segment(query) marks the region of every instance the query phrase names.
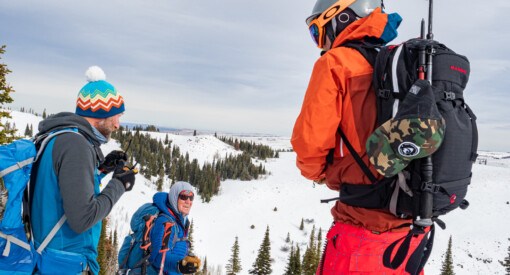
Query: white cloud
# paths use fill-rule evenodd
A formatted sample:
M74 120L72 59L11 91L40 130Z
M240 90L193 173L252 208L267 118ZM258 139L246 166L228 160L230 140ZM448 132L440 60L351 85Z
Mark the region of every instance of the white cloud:
M8 46L4 60L14 72L9 80L17 91L14 105L48 109L52 112L72 109L75 101L72 97L84 83L83 73L89 65L100 65L105 71L109 81L125 91L128 109L125 118L166 126L180 126L200 128L228 128L232 131L248 132L254 129L261 132L289 135L300 107L314 61L320 55L310 38L304 21L313 7L313 1L269 0L242 2L231 0L205 1L102 1L66 2L53 0L41 2L24 0L12 1L0 0L0 43ZM471 0L435 0L434 29L435 37L460 53L467 55L472 61L472 76L465 97L479 115L479 121L495 121L506 141L510 139L510 133L504 129L504 118L509 117L508 99L502 95L508 86L506 74L510 59L506 46L510 41L510 36L506 28L510 23L510 18L506 16L510 8L510 3L506 0L483 2ZM386 1L387 12L400 12L404 20L395 43L419 35L420 18L427 16L428 1L415 1ZM179 119L179 125L166 117L168 112ZM482 148L492 146L484 137L480 142ZM510 141L501 143L501 150L510 148ZM204 116L203 109L211 112Z

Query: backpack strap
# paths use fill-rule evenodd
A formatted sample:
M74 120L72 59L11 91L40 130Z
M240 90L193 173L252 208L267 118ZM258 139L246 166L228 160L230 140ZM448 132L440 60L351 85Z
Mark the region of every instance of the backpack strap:
M62 134L67 133L74 133L83 136L75 126L70 128L66 128L60 129L50 133L38 136L32 140L35 144L40 146L37 150L37 154L33 161L33 164L37 162L44 152L48 143L55 137ZM64 214L55 225L49 233L45 238L37 250L36 250L40 255L47 246L55 236L58 231L63 225L68 218ZM28 187L29 190L27 191L28 197L24 196L24 200L23 204L28 206L25 214L28 218L26 220L30 222L30 213L31 205L30 200L33 195L34 186L35 182L29 182ZM31 227L29 224L30 235L32 236ZM36 171L33 176L37 173L37 169Z
M11 166L6 168L5 169L0 171L0 178L2 178L6 175L17 170L22 168L25 166L30 164L34 162L34 157L32 157L25 160L19 162L14 165Z
M136 240L134 232L133 234L132 232L131 237L130 246L128 252L124 258L122 262L122 263L119 264L119 270L124 270L128 261L128 259L132 251L135 246Z
M46 146L51 140L53 137L66 133L72 133L79 134L83 136L78 130L77 128L68 128L66 129L58 130L47 135L43 135L38 137L34 139L34 143L39 144L41 145L37 151L37 154L34 160L35 163L43 153Z
M64 214L46 237L37 250L36 249L37 253L42 254L42 252L54 237L58 231L63 225L67 219L67 218Z
M411 240L417 236L423 234L423 237L418 246L410 256L406 265L405 270L413 275L417 275L422 270L430 255L434 239L435 229L433 224L427 234L422 227L416 226L411 229L407 235L395 241L389 246L385 250L383 254L383 263L386 268L396 269L402 265L409 252ZM391 257L396 247L400 242L402 242L394 255L393 260Z
M5 239L6 241L6 245L2 253L3 258L4 257L8 257L10 253L11 242L29 251L31 251L31 248L29 244L11 235L4 234L3 232L0 232L0 237Z
M468 105L464 103L465 110L466 110L471 119L472 129L472 139L473 137L472 144L471 153L471 157L470 161L475 162L478 156L477 152L478 138L478 131L476 121L477 118L472 111Z
M181 238L178 237L179 231L179 224L181 224L181 223L176 221L177 226L173 226L171 227L175 229L175 233L172 240L172 245L171 247L169 246L170 249L173 249L175 245L176 242L182 241L186 241L188 240L187 236L184 236ZM170 216L164 213L160 213L159 216L163 216L170 220ZM172 211L171 214L173 215ZM186 233L186 228L185 231Z
M362 170L366 176L370 179L370 180L373 185L376 181L377 183L377 178L373 175L366 163L364 162L348 140L341 128L339 127L337 131L340 135L344 143L351 154L354 158L358 165Z
M349 41L345 43L340 46L354 49L358 51L368 62L371 66L374 66L378 53L379 46L362 41Z

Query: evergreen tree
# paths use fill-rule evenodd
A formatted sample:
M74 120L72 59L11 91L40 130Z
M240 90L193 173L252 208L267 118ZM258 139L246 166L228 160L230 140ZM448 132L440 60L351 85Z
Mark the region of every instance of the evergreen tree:
M6 75L12 72L8 68L6 64L0 63L0 120L3 118L11 118L10 113L2 109L4 104L13 102L12 96L11 98L10 93L15 92L13 88L7 83ZM12 142L16 138L14 138L16 131L15 127L10 128L5 125L0 121L0 144L4 144ZM0 58L1 60L1 55L5 53L5 45L0 47Z
M294 246L292 243L291 249L289 254L289 258L287 264L284 275L295 275L293 268L293 261L295 257Z
M117 251L118 245L118 235L117 230L116 228L114 232L113 243L114 251Z
M239 255L239 250L238 237L236 236L234 244L231 250L232 251L232 255L230 259L229 258L229 262L226 266L227 275L234 275L239 274L242 269L240 260Z
M108 261L108 266L106 272L106 274L114 274L116 270L117 266L117 248L116 231L111 231L109 235L109 242L107 243Z
M291 242L290 235L290 234L289 231L285 240L286 243L290 243Z
M302 218L299 229L302 230L304 230L304 219Z
M319 230L317 238L317 251L316 253L317 257L319 263L321 258L322 252L322 230L320 227Z
M299 244L296 244L295 257L293 264L293 270L295 270L295 273L293 274L300 275L301 275L302 271L301 256L300 249L298 245Z
M162 191L163 189L164 177L164 173L165 171L163 167L160 167L159 169L157 183L157 189L158 191Z
M106 272L108 266L107 249L106 243L108 242L106 231L108 221L105 217L102 222L102 224L99 242L98 247L98 253L97 260L99 264L100 268L100 270L99 274L104 275L108 274Z
M204 260L203 267L201 271L203 275L208 275L208 268L207 261L207 257L205 257Z
M44 119L48 118L47 117L46 109L43 110L42 118Z
M307 248L303 257L303 261L302 266L303 271L302 271L304 275L311 275L315 274L318 264L317 250L315 242L315 226L313 226L312 231L310 235L310 239L309 244Z
M197 135L197 131L195 130L194 129L193 136L196 136Z
M255 261L252 266L253 267L249 272L249 274L262 275L267 275L272 273L271 265L270 248L269 230L269 226L267 226L267 227L263 241L259 249L257 257Z
M450 236L447 250L445 254L444 260L442 264L441 273L439 274L444 275L453 275L455 274L454 269L452 255L452 237Z
M510 245L508 248L508 256L503 260L505 261L499 261L504 268L505 266L506 275L510 275Z
M29 124L27 124L24 132L24 136L27 137L31 137L30 129Z
M292 243L291 251L289 256L289 260L284 275L301 275L302 271L301 265L300 250L298 245L297 244L295 249L293 244Z

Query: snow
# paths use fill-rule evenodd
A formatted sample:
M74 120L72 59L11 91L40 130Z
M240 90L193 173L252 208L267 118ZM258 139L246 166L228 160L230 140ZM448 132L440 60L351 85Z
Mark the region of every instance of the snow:
M24 136L25 130L27 125L32 126L34 134L38 133L37 132L39 122L42 120L42 117L37 116L27 113L20 112L16 111L11 111L11 115L12 119L8 119L2 118L1 122L4 123L7 121L10 122L11 126L14 123L17 130L16 133L17 136ZM4 110L7 111L9 110Z
M242 274L248 274L254 261L263 238L266 226L270 227L271 250L273 274L283 274L289 253L281 251L288 232L293 241L300 244L303 253L308 242L312 225L322 228L324 237L331 223L330 209L333 204L321 204L320 199L336 197L337 193L303 178L295 166L295 153L283 151L278 159L269 159L263 163L270 174L256 181L248 181L228 180L221 183L220 195L213 197L210 203L202 203L200 199L195 200L190 216L194 223L194 250L199 257L207 257L208 267L219 266L224 271L231 254L231 248L237 235L239 239ZM510 244L509 222L510 212L510 153L500 152L480 152L480 158L488 159L487 165L475 164L473 170L473 179L466 199L470 201L470 207L464 211L456 210L443 217L447 227L445 231L437 228L432 254L425 268L426 274L439 274L443 257L451 234L453 241L453 261L456 275L489 274L504 274L504 268L498 263L508 255L507 250ZM111 227L117 229L121 240L129 232L129 219L136 209L144 203L149 202L156 191L154 185L142 176L137 174L135 186L132 191L125 194L115 206L109 216ZM189 152L190 159L197 158L200 162L211 161L215 155L223 156L229 153L235 153L234 149L210 135L189 136L169 134L169 138L184 152ZM237 136L243 139L268 145L278 149L290 149L289 137ZM13 119L19 129L25 129L27 123L32 123L35 129L41 118L13 111ZM116 141L111 141L102 147L104 154L120 147ZM301 219L313 220L312 224L305 223L305 231L298 230ZM166 133L151 133L150 135L164 140ZM105 178L102 186L106 185L109 178ZM164 190L168 190L168 181Z
M190 160L196 159L201 166L206 162L212 163L214 158L223 158L229 154L236 155L241 153L240 151L236 151L232 146L224 143L212 135L206 135L190 136L167 133L147 132L142 131L139 133L144 134L148 133L151 137L159 140L164 141L166 136L172 141L172 145L177 145L180 149L181 154L185 155L187 151L189 155Z

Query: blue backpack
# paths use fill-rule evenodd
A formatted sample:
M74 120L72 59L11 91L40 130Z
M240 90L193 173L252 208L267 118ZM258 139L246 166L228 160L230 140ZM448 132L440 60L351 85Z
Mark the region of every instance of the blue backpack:
M151 252L150 249L151 244L150 235L154 222L159 216L164 216L170 219L168 215L160 212L158 207L151 203L145 203L134 213L131 219L130 225L132 233L125 237L118 254L118 259L119 269L117 272L118 275L125 274L147 274L147 269L150 265L148 260ZM173 226L175 233L171 243L168 247L173 248L178 241L187 241L187 237L182 238L178 238L179 226Z
M0 274L32 274L33 271L42 252L63 224L65 221L65 214L54 227L37 250L34 247L31 235L30 225L28 219L24 222L22 218L24 193L28 185L32 170L32 166L42 153L47 143L54 137L61 134L71 132L79 134L78 129L70 129L68 128L59 130L39 136L32 140L23 139L17 140L9 144L0 146L0 176L3 180L7 195L7 199L3 214L0 218ZM39 150L36 149L38 144Z

